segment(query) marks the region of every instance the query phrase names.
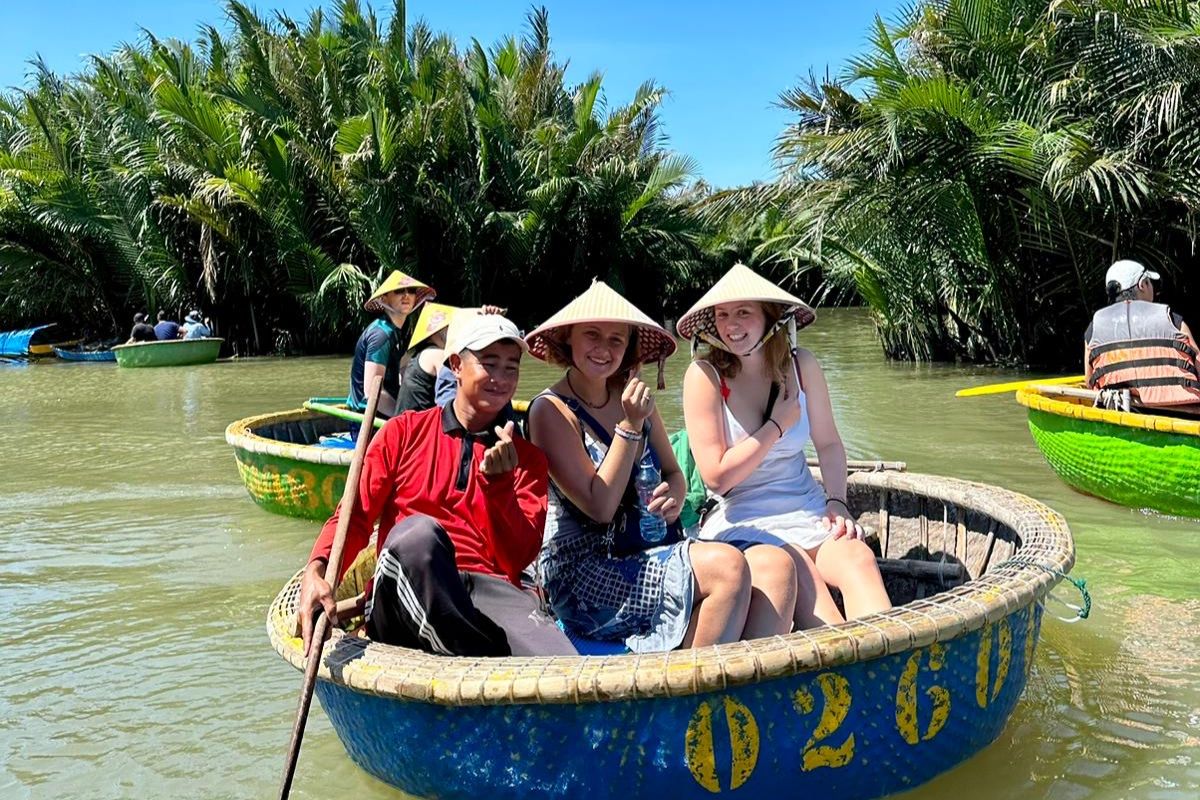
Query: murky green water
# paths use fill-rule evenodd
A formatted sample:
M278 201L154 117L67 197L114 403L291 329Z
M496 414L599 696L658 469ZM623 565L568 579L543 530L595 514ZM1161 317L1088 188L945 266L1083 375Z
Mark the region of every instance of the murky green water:
M346 359L258 360L163 370L121 370L112 365L56 364L0 369L0 606L5 624L0 639L0 798L264 797L275 793L300 677L274 654L263 631L266 605L304 558L319 525L266 514L253 505L242 487L222 433L230 420L294 406L307 396L340 394L349 365ZM863 314L828 311L804 338L825 364L849 456L907 460L910 469L996 483L1038 497L1066 515L1077 538L1076 575L1086 577L1096 600L1091 620L1071 626L1047 618L1036 667L1023 701L1000 740L968 762L908 796L923 800L1011 798L1196 798L1200 789L1200 523L1149 516L1075 494L1057 481L1033 445L1012 395L956 401L955 388L1006 379L1008 372L888 364L881 358ZM319 709L313 713L293 797L387 798L400 795L354 768ZM678 377L686 363L681 354L671 364L673 389L660 402L671 425L678 425ZM549 370L526 369L522 394L530 395L553 380Z

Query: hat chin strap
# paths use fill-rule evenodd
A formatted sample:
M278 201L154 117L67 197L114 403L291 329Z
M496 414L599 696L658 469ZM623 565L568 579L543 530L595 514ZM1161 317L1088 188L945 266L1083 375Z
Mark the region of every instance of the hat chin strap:
M794 352L795 346L795 321L790 309L787 313L773 324L746 353L738 353L732 350L717 336L704 332L698 332L696 339L702 339L708 344L740 358L747 357L754 354L764 346L768 340L786 326L789 328L791 346ZM697 342L694 338L692 346L693 356L695 351Z

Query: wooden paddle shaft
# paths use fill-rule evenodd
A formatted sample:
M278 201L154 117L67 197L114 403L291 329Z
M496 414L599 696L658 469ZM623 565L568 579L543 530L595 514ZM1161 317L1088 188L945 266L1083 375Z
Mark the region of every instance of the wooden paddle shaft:
M374 428L373 423L382 386L382 375L375 378L368 390L368 405L358 435L344 490L339 507L338 522L325 572L326 579L335 594L339 581L342 556L353 508L356 503L359 481L366 450ZM325 639L330 623L326 614L319 613L312 635L296 717L286 756L279 797L284 800L289 797L317 675L322 658Z

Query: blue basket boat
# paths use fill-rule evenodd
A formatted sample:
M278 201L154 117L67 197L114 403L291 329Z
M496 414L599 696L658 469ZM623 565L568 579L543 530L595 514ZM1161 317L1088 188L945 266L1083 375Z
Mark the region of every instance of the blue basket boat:
M913 788L964 761L998 738L1022 694L1035 653L1046 595L1074 563L1074 543L1063 517L1028 497L981 484L914 474L880 472L851 475L848 500L862 522L878 531L871 540L896 608L851 622L754 641L659 654L524 658L449 658L372 642L338 631L326 648L315 692L351 758L367 772L414 796L448 798L560 798L708 797L741 789L746 797L807 797L866 800ZM297 574L272 603L266 626L274 648L293 666L303 669L304 658L292 624L300 582ZM355 563L338 595L356 595L371 566Z

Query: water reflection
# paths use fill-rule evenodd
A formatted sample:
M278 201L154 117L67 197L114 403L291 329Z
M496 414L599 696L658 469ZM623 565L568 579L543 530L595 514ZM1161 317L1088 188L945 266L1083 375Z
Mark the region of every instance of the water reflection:
M304 558L318 525L263 513L245 496L222 432L239 417L297 406L306 396L342 394L349 361L319 358L286 361L257 359L185 369L122 370L110 365L46 365L0 370L0 473L6 490L0 494L0 593L8 619L2 650L8 668L0 672L0 798L260 797L274 793L300 678L273 653L262 630L267 602ZM1078 540L1077 574L1087 578L1096 600L1091 621L1069 626L1047 619L1027 694L1000 740L963 766L908 795L923 800L971 798L1195 798L1200 792L1200 603L1196 598L1200 540L1197 522L1147 515L1078 495L1059 483L1030 441L1022 410L1008 396L955 400L956 388L1013 378L1012 373L938 365L889 364L882 359L864 315L854 312L826 312L801 337L826 367L837 416L851 456L907 461L911 469L997 483L1036 496L1067 515ZM379 798L399 796L353 767L319 710L310 724L294 796ZM679 426L679 381L687 362L685 349L669 362L670 388L659 401L668 425ZM521 394L529 397L555 379L556 371L533 365L523 372Z

